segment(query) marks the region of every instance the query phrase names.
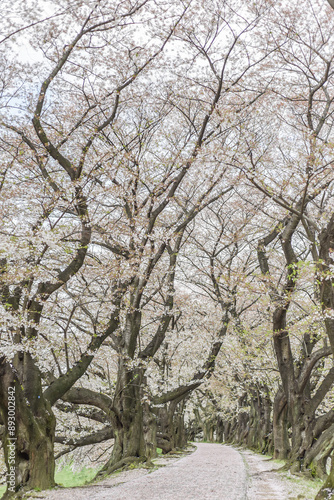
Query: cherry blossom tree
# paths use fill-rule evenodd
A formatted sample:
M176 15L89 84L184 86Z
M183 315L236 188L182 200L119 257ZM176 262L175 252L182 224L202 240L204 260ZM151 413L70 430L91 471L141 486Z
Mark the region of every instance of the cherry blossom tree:
M4 76L2 119L2 148L4 163L2 186L3 245L1 263L1 287L3 322L1 369L1 414L7 430L2 438L7 442L8 387L15 386L16 400L16 489L22 486L44 488L54 485L54 463L53 446L55 421L51 408L83 374L93 359L93 354L103 341L119 328L119 289L115 293L107 321L102 332L92 333L90 339L78 358L57 377L52 377L45 386L41 372L29 344L35 344L43 335L44 309L59 290L66 288L82 268L92 241L93 220L89 209L94 186L100 182L93 174L100 167L95 154L98 142L104 141L103 134L106 128L111 127L118 112L120 96L162 51L184 11L184 7L171 14L171 22L161 32L161 12L158 16L144 3L129 2L113 6L108 2L89 5L83 4L80 9L68 8L61 24L57 24L51 15L49 22L36 26L31 42L35 47L37 63L30 65L20 63L20 75L12 62ZM133 38L133 26L136 22L145 29L152 22L152 35L144 52L142 47L136 47ZM113 56L113 44L117 41L123 49ZM97 66L100 72L97 85L92 89ZM39 49L43 55L44 67L39 68ZM109 75L109 84L104 86L102 74ZM128 44L124 43L124 29L128 34ZM164 6L164 12L169 12L169 6ZM117 64L124 60L121 67L117 69ZM12 37L5 42L12 43Z
M1 30L0 53L2 70L0 93L1 158L0 189L1 248L0 263L1 332L0 341L0 419L5 459L9 468L8 388L15 387L16 416L16 488L46 488L54 486L54 442L64 445L59 454L113 438L113 447L100 474L108 473L132 461L151 460L159 443L165 452L186 443L185 415L191 411L210 438L214 438L214 424L204 417L208 409L216 408L217 436L273 452L295 464L315 467L322 475L329 454L333 415L326 398L333 384L333 371L328 360L333 352L333 188L332 184L333 126L333 15L327 3L323 11L299 5L218 1L83 1L78 4L63 0L55 6L46 1L34 11L32 2L19 2ZM70 413L86 422L84 432L74 426ZM29 62L23 61L21 46L29 53Z

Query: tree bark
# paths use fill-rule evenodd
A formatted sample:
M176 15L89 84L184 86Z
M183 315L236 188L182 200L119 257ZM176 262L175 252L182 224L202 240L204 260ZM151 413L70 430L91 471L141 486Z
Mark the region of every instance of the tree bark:
M144 437L144 416L142 400L143 394L142 388L144 381L144 370L141 368L130 369L127 365L122 356L120 356L118 366L118 375L112 409L109 413L114 434L114 444L111 457L98 474L99 477L109 473L114 470L117 463L121 468L129 458L139 458L143 460L147 460L147 455L152 457L152 438L147 448ZM146 427L148 422L146 415Z
M5 431L2 438L6 464L9 472L13 471L11 477L14 481L7 483L6 497L11 496L20 489L48 489L54 487L54 472L55 468L54 449L55 418L50 405L42 395L41 378L40 373L29 353L16 353L12 365L2 359L0 365L0 375L2 382L0 388L0 409L2 419L5 423ZM9 394L13 395L15 402L15 427L13 431L8 418L10 407L8 406Z
M334 458L332 453L331 468L330 473L328 477L323 486L317 495L315 499L316 500L329 500L333 498L334 490Z
M334 308L334 298L333 279L326 279L326 272L334 263L331 257L334 246L334 214L333 214L326 228L321 233L319 238L320 246L319 256L321 260L319 266L319 271L324 271L324 276L320 288L320 297L323 310L326 314L326 311L333 312ZM330 473L324 485L319 492L315 500L323 500L332 498L334 494L334 457L332 453L331 468ZM329 338L334 356L334 320L331 318L325 318L325 324L326 332ZM334 0L328 0L330 5L334 8Z
M290 445L288 437L288 424L287 407L286 403L285 396L282 390L279 390L275 398L273 410L273 430L274 452L274 459L282 459L284 460L288 458L290 451Z

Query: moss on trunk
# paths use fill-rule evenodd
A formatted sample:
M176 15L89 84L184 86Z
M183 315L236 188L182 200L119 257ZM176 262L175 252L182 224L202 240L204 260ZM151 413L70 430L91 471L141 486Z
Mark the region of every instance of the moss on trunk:
M5 431L3 435L3 446L7 468L12 482L8 482L7 497L22 489L28 490L35 489L47 489L55 486L54 477L55 468L54 449L55 419L51 407L42 395L41 376L30 353L17 353L11 365L2 359L1 366L0 410L2 419L5 423ZM8 417L11 409L15 414L15 427ZM9 400L8 396L9 392L13 395L14 406L8 406Z

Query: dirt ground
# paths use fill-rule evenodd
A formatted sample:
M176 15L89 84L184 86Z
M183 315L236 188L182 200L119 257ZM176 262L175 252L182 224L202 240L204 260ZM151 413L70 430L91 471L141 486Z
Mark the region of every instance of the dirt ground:
M152 471L142 468L122 472L113 475L97 484L81 487L55 490L48 492L35 493L33 498L41 498L49 500L150 500L295 500L313 500L314 492L309 495L305 488L288 482L283 476L274 470L277 465L265 458L246 450L237 450L232 447L218 444L196 443L196 451L182 458L159 458L155 463L161 467Z

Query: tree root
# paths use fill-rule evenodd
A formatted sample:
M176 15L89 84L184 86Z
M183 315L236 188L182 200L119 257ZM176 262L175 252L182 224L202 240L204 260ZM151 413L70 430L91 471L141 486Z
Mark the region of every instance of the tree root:
M143 462L144 462L148 459L144 456L140 456L140 457L135 456L131 456L122 459L116 463L112 463L111 461L107 462L104 467L100 470L92 480L91 482L93 482L97 480L105 477L109 475L117 470L121 469L129 464L133 463L136 464Z
M324 485L318 493L315 499L316 500L330 500L334 499L334 489L329 487L327 489Z

